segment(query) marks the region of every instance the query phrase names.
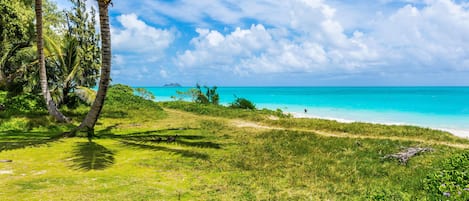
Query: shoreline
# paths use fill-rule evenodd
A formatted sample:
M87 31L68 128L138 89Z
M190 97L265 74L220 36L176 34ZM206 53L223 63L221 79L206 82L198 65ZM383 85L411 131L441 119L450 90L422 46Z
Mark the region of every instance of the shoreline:
M291 115L295 118L315 118L320 119L331 120L336 121L342 123L351 123L358 122L375 124L392 125L404 125L415 126L419 127L426 128L448 132L453 135L464 139L469 139L469 130L456 129L452 128L444 128L434 127L404 123L379 122L377 121L361 121L345 119L330 117L308 114L297 112L293 112L285 111L286 114L290 114Z
M357 120L342 118L331 117L329 116L313 115L312 113L308 113L296 112L301 111L304 106L294 106L290 105L270 104L259 104L257 108L263 108L271 110L282 109L285 114L291 114L295 118L313 118L329 120L333 120L342 123L348 123L359 122L375 124L390 125L405 125L414 126L436 130L447 132L455 136L465 139L469 139L469 128L467 129L442 127L412 123L404 122L377 121L361 120ZM221 105L227 106L230 103L222 102ZM161 100L164 101L172 101L170 100ZM188 100L183 100L186 101Z

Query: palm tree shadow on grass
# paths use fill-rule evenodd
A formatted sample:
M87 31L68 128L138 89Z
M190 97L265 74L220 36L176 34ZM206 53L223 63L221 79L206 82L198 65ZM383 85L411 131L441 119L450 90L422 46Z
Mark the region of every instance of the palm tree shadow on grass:
M114 152L113 152L105 147L94 142L80 142L75 145L73 152L74 156L72 159L73 164L72 165L73 168L79 169L87 171L94 170L100 170L105 169L109 167L114 164L115 159L114 158Z
M169 137L173 137L178 135L174 142L171 144L188 147L206 148L215 149L222 149L221 145L217 143L205 140L207 137L201 134L186 133L189 132L193 132L200 129L196 128L170 128L158 130L154 130L124 134L116 134L112 133L112 129L116 128L119 124L115 124L98 131L98 138L108 138L118 140L124 145L134 148L151 150L156 151L163 151L178 154L184 157L197 158L195 159L209 160L209 155L190 150L170 148L166 146L169 142L167 141Z
M197 128L171 128L159 130L152 130L148 131L131 133L123 135L117 135L112 133L111 130L119 125L114 125L97 132L100 138L110 138L119 139L131 142L146 143L152 143L157 142L158 138L160 141L160 143L164 143L169 137L173 137L177 134L176 144L184 146L192 147L205 148L220 149L223 147L219 144L214 142L208 141L203 140L207 137L202 134L194 135L195 134L188 135L184 133L187 131L193 131L200 130Z
M6 131L4 132L0 132L0 152L10 150L20 149L28 147L33 147L45 145L60 139L53 136L51 136L49 132L34 132L12 131Z
M210 157L206 154L195 152L194 151L175 149L169 148L162 146L158 146L150 144L143 144L135 142L121 140L121 144L122 142L124 145L136 148L143 149L147 149L155 151L161 151L170 152L174 153L179 154L184 157L188 157L206 160Z

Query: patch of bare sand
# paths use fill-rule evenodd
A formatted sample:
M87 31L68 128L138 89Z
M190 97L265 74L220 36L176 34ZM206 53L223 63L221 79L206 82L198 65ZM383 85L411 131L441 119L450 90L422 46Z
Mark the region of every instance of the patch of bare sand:
M279 120L279 117L271 115L267 117L269 118L267 119L274 120L276 120L274 121Z
M249 122L240 120L235 120L231 123L237 127L241 127L239 128L246 127L250 128L265 129L277 129L277 128L261 125L253 122Z

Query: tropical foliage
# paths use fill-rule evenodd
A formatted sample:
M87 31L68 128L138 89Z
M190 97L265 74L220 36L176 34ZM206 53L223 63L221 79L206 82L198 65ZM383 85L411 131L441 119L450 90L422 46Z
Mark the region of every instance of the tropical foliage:
M32 8L32 2L23 0L14 1L6 0L0 0L0 79L0 89L8 89L15 78L20 76L17 71L21 65L22 66L31 61L30 57L29 59L24 58L27 54L24 50L31 47L34 39L34 26L32 22L34 21L34 12Z
M99 36L96 32L95 27L96 25L94 8L88 13L85 3L81 0L72 0L74 6L71 11L66 11L65 14L67 18L67 27L64 35L59 45L53 38L46 37L46 47L48 58L49 72L53 71L49 74L49 78L54 80L51 83L54 100L59 104L63 104L69 106L76 106L78 101L77 97L81 99L87 103L95 93L89 93L85 95L84 93L90 90L82 90L77 95L78 88L91 88L95 86L100 67L100 49L98 45L99 40Z
M440 200L450 199L453 200L469 200L469 150L460 154L455 155L448 159L443 162L439 170L429 174L425 180L425 190L429 193L428 197L433 199Z
M99 36L96 31L95 10L87 10L83 0L72 0L73 7L69 10L59 11L56 6L45 0L42 8L44 20L44 53L48 84L52 99L59 105L76 105L80 98L90 100L94 93L83 94L91 90L76 90L80 88L90 88L94 87L99 76L100 62ZM0 0L0 7L3 11L0 20L2 27L0 37L1 44L0 49L1 58L0 67L0 89L8 90L11 94L30 93L36 94L40 92L39 72L35 66L38 64L35 42L34 15L34 6L32 1L25 0L17 1L10 1Z

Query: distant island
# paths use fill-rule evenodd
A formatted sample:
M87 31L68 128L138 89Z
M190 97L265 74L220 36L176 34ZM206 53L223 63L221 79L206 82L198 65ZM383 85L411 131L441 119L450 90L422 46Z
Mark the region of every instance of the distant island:
M163 87L180 87L182 86L178 83L167 83L169 84L164 84Z

